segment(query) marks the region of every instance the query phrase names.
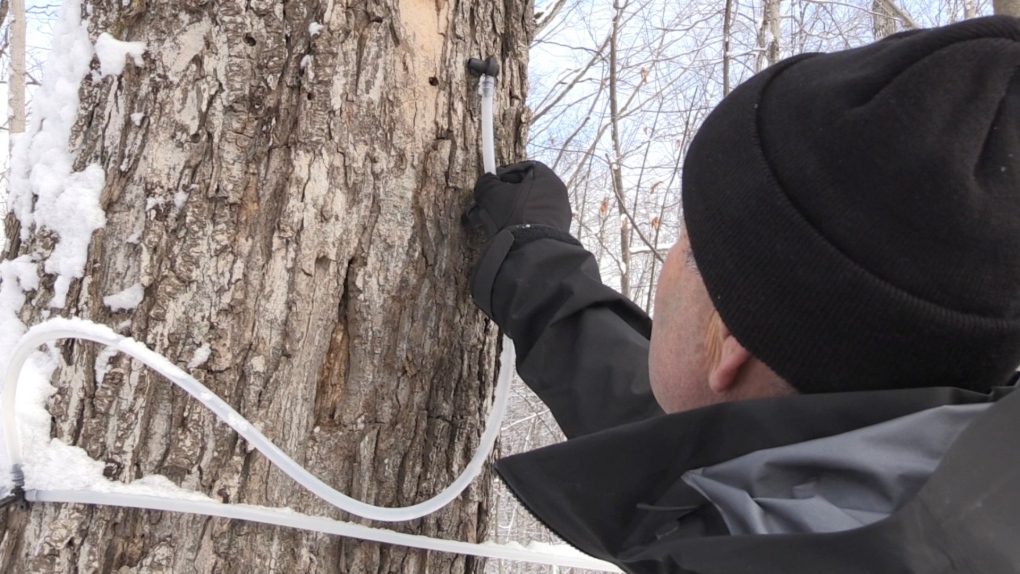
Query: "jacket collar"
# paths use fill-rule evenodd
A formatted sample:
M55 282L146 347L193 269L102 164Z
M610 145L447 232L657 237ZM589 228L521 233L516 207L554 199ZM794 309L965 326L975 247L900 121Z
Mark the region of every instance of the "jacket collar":
M995 401L1002 393L982 394L951 388L931 388L888 391L807 395L725 403L691 411L669 415L611 429L498 461L496 469L513 492L538 518L569 543L594 556L626 565L635 571L642 571L643 565L665 566L680 542L719 537L731 540L744 537L731 537L718 511L699 492L680 479L685 472L722 463L762 449L779 447L846 433L944 405L972 404Z

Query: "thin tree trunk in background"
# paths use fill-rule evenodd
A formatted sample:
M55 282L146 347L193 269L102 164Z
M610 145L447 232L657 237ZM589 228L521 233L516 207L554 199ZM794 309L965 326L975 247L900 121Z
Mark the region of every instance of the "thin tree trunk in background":
M921 27L906 10L899 6L895 0L879 0L884 3L888 13L893 14L899 19L905 29L918 29Z
M611 134L613 146L613 156L609 162L612 178L612 182L620 219L620 293L626 297L630 298L630 235L627 228L626 209L623 190L622 167L623 156L620 141L620 113L618 101L618 46L621 18L627 3L620 5L618 0L614 0L614 15L610 40L609 87Z
M872 24L873 36L875 40L879 40L896 32L895 12L891 9L887 0L873 0L872 7Z
M967 19L973 18L977 16L977 9L976 0L964 0L964 18Z
M10 87L10 131L11 135L24 133L25 129L26 107L26 54L26 17L24 0L11 0L10 5L11 17L9 28L11 68Z
M728 95L731 90L730 79L731 51L730 52L732 21L732 4L733 0L726 0L724 11L723 36L723 96Z
M758 38L759 53L756 62L756 73L778 62L780 58L780 10L781 0L764 0L762 7L762 20Z
M0 217L6 217L8 210L6 199L9 182L10 156L14 142L14 135L23 133L25 129L26 106L25 102L26 66L26 30L24 0L13 0L13 6L6 0L0 0L0 27L10 17L7 29L7 36L11 65L10 70L8 102L8 127L7 140L8 156L2 179L2 189L0 189ZM8 241L4 236L0 241L0 251L6 248Z
M998 15L1008 15L1018 17L1020 17L1020 0L993 0L993 5L994 13Z
M69 147L78 151L76 170L98 163L106 175L101 200L108 224L92 236L84 278L72 282L65 307L51 312L113 325L184 367L208 347L212 355L191 373L243 414L283 450L333 487L372 504L402 506L422 501L449 485L472 455L491 401L498 333L469 300L467 280L483 239L459 224L480 167L476 81L464 70L467 57L496 54L504 70L497 83L497 152L502 163L524 158L524 106L531 3L521 0L480 1L414 0L150 1L142 3L96 2L87 7L92 42L103 32L148 46L143 68L129 62L122 75L82 81L78 117ZM0 513L0 572L332 573L480 572L475 558L394 547L282 528L189 515L74 505L34 504L29 513L11 509ZM162 378L119 356L103 380L95 380L96 345L66 342L50 405L54 437L79 446L105 465L108 478L125 482L155 473L224 502L288 507L304 513L342 517L274 468L197 403ZM469 541L485 539L490 487L488 472L446 510L395 529ZM39 323L53 297L53 277L46 274L21 313L26 324ZM52 233L32 228L27 238L12 241L4 258L52 251ZM142 303L132 311L112 312L102 298L138 283L145 289ZM6 225L16 239L22 225L11 213Z

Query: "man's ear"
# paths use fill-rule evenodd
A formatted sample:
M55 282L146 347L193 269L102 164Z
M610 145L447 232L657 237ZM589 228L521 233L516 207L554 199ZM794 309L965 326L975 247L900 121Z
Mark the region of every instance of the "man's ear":
M720 357L716 363L709 371L708 383L711 390L716 393L723 393L733 388L737 382L739 374L743 368L754 357L724 328Z

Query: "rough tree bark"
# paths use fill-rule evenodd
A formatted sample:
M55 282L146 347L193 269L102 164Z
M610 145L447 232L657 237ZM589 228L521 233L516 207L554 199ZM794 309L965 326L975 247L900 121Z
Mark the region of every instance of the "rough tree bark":
M108 224L92 236L84 279L73 281L65 307L51 313L86 318L115 326L184 366L207 344L212 356L192 373L327 483L362 500L389 506L417 503L446 487L471 457L489 406L497 351L496 329L471 305L466 284L481 238L462 229L459 218L479 169L477 84L464 70L468 56L496 54L504 69L497 84L497 144L500 161L523 158L527 51L532 18L527 0L183 0L118 1L86 5L92 41L101 33L148 45L143 68L129 64L122 75L83 81L79 113L70 145L77 153L76 170L98 162L107 177L101 200ZM460 572L480 570L478 561L245 523L178 514L38 503L29 512L0 512L0 572L217 572ZM100 385L93 366L100 349L88 343L64 343L51 404L54 437L85 448L118 481L155 473L224 501L276 506L342 517L302 490L172 384L118 356ZM397 528L468 541L485 537L489 488L484 476L451 509ZM26 241L13 214L7 218L8 257L52 250L53 234L34 228ZM21 313L26 325L40 321L53 295L53 277L46 276ZM102 298L138 282L144 287L144 299L134 311L110 312Z

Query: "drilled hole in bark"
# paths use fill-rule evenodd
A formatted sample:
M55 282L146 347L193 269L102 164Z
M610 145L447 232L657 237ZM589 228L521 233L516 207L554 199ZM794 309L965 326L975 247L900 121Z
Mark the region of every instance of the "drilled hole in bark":
M201 138L200 134L196 133L193 133L189 138L192 143L197 143L199 142Z
M310 101L314 99L314 94L310 92L306 95L308 101Z
M250 34L246 34L244 38L244 42L250 46L254 46L257 44L257 40L252 36Z
M428 81L431 86L438 86L439 82L437 78L433 76L434 77L430 77Z

